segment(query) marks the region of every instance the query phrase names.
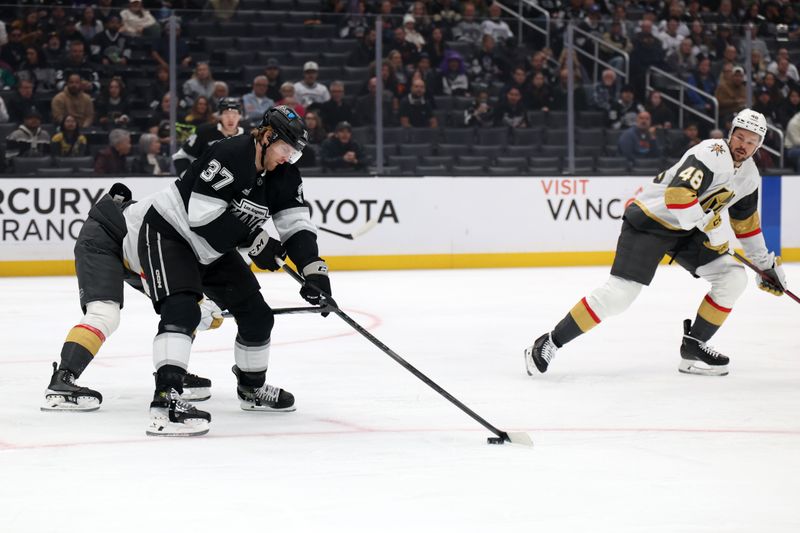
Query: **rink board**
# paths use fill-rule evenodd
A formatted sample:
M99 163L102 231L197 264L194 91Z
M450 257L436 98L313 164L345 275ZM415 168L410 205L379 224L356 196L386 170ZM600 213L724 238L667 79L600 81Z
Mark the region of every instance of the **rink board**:
M554 177L474 178L442 177L369 179L371 178L305 178L304 193L312 208L312 218L317 226L346 234L356 232L372 219L379 224L353 241L323 231L319 232L320 250L334 269L458 268L593 265L611 264L623 211L651 177ZM0 178L0 275L49 275L73 273L72 252L75 239L92 204L117 180L106 178L29 178ZM782 244L786 260L800 260L800 213L789 207L787 198L800 198L800 177L765 178L764 228L772 249ZM137 199L168 186L171 178L142 177L124 179Z

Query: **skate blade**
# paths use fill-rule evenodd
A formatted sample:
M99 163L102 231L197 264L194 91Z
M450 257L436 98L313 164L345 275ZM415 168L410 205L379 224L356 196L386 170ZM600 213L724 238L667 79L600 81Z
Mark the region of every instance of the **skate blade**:
M725 376L729 374L728 365L710 366L698 361L682 359L679 365L679 372L686 374L710 376Z
M262 412L291 412L296 411L296 405L294 404L291 406L283 408L274 408L267 406L257 406L253 404L248 402L242 401L240 404L240 408L245 411Z
M208 387L199 387L195 388L184 388L181 398L187 401L196 402L209 400L211 396L211 389Z
M171 423L168 419L158 418L153 418L146 430L146 435L150 436L169 437L186 437L199 436L207 434L209 430L209 422L203 419L190 419L185 423Z
M66 397L59 395L46 396L45 404L40 407L40 410L46 412L53 412L57 411L64 412L89 412L98 410L100 407L100 402L97 398L91 397L81 397L77 398L76 402L69 401Z
M534 370L538 371L533 360L533 348L532 346L524 350L524 357L525 361L526 369L528 376L535 376Z

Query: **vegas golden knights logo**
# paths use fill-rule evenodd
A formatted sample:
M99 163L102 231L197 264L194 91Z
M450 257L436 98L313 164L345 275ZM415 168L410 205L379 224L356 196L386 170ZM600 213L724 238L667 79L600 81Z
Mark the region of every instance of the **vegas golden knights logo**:
M704 200L703 199L702 206L704 211L712 210L716 213L719 214L724 207L730 202L735 195L735 193L726 189L722 189Z
M718 156L726 153L726 151L723 144L719 143L715 143L715 144L711 146L710 151Z

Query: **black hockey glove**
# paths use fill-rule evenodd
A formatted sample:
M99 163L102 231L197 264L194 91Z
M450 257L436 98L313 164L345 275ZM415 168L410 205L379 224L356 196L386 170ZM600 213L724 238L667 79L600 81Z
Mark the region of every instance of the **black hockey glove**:
M322 259L317 258L302 269L302 273L306 283L300 288L300 295L309 303L316 306L323 305L327 303L335 307L336 305L332 298L329 299L321 295L318 289L330 295L332 294L327 265ZM325 312L321 316L326 317L329 313Z
M260 269L274 271L280 269L280 265L277 262L275 258L286 259L287 253L280 241L272 238L263 229L255 233L250 243L247 252L254 262Z

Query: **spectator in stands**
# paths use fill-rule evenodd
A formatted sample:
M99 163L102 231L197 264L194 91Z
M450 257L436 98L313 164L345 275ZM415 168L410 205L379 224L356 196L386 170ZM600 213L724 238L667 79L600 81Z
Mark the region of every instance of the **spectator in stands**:
M91 42L93 38L104 30L103 23L96 18L95 11L91 5L88 5L82 10L80 20L76 23L76 28L82 35L86 42Z
M650 113L652 125L658 128L671 129L675 123L675 115L673 111L664 100L660 91L654 90L650 92L645 109Z
M642 111L637 116L635 125L627 129L620 137L618 143L618 150L620 155L633 162L640 158L652 158L661 156L661 147L656 135L656 128L651 125L651 117L646 111ZM655 167L653 170L654 174L659 171Z
M130 169L131 173L141 175L171 175L170 163L169 159L160 155L161 145L158 136L150 133L143 133L139 140L139 154L131 160Z
M7 157L35 157L48 155L50 151L50 136L41 127L41 115L35 108L31 108L26 112L23 124L6 137L6 151Z
M403 27L405 34L405 41L409 43L414 47L417 54L420 53L425 45L425 39L421 33L415 29L416 20L412 14L406 14L403 19Z
M157 108L160 103L162 96L169 91L170 86L169 71L167 67L158 66L156 69L155 79L150 81L146 86L140 88L144 101L149 108L153 109Z
M214 81L214 88L210 100L209 98L213 113L217 111L217 105L222 99L230 96L230 91L228 86L226 82L220 81Z
M160 26L152 15L148 10L143 9L141 0L130 0L128 4L128 8L121 11L120 15L122 22L121 32L131 37L140 37L150 41L158 38L160 34Z
M51 140L51 154L58 157L78 157L86 155L88 148L87 138L80 132L78 122L74 116L67 114L61 122L58 133L54 134Z
M81 128L89 128L92 124L94 120L94 105L92 99L84 90L84 83L79 74L72 73L67 76L65 88L55 96L51 102L51 118L54 123L60 123L67 114L75 116L79 123Z
M711 74L711 61L707 56L698 57L698 65L697 70L690 75L687 81L688 84L709 94L712 95L716 92L717 82ZM713 110L713 106L711 100L697 92L690 90L686 94L688 101L693 108L707 114L711 114Z
M165 92L160 98L157 106L150 117L148 124L148 130L150 133L157 134L163 122L169 123L170 113L171 96L169 92ZM180 107L175 112L181 112Z
M65 27L60 33L61 37L64 42L80 41L84 43L85 46L88 50L89 42L77 28L76 23L77 21L72 17L67 17Z
M356 126L368 126L375 124L375 112L376 114L375 98L377 87L377 82L375 77L371 77L367 84L368 93L360 96L356 99L354 113ZM383 118L384 124L388 125L393 122L392 111L392 102L397 100L389 90L384 88L383 93Z
M454 96L464 96L468 95L470 87L463 58L459 53L453 50L447 50L444 58L441 63L441 87L443 95ZM525 75L524 69L519 68L522 72L523 80Z
M800 75L796 66L791 63L788 49L784 47L778 49L775 60L770 63L767 68L767 72L778 75L780 62L781 58L786 60L786 75L790 78L796 81L800 81Z
M198 96L195 100L189 112L184 118L183 122L196 127L214 121L213 110L209 102L209 99L204 96Z
M96 35L91 42L91 54L95 61L110 66L119 66L126 65L130 59L131 55L131 51L129 47L129 37L127 37L120 32L121 22L118 16L113 15L104 22L104 31Z
M653 25L650 20L646 19L641 21L640 32L632 38L633 48L630 58L631 64L637 67L631 70L631 81L636 89L637 95L644 95L644 86L645 74L651 66L659 67L663 68L665 54L661 42L656 39L653 33Z
M400 103L399 112L400 122L401 126L407 128L411 127L422 128L438 128L438 122L434 112L434 106L431 100L425 97L425 85L424 81L417 79L412 82L411 90L407 96L403 98Z
M474 101L464 112L464 125L470 127L491 127L494 123L495 112L490 103L489 98L489 93L485 90L480 90L476 96Z
M314 145L320 145L328 138L328 134L324 126L323 119L314 111L307 111L307 112L304 118L309 136L309 144Z
M500 4L493 2L489 7L489 18L485 20L481 23L481 31L483 35L489 34L494 38L495 42L504 45L513 39L514 35L507 23L500 18L502 13Z
M777 70L774 74L783 96L787 96L790 90L795 87L800 87L798 80L793 76L791 68L795 66L790 64L788 59L782 57L777 60L778 65Z
M766 43L763 39L759 38L758 35L760 31L760 24L753 24L751 28L751 51L759 52L762 59L766 62L770 62L770 52Z
M391 92L397 100L407 93L408 85L400 84L395 74L395 70L391 63L387 60L383 60L381 71L383 87Z
M131 106L126 94L125 85L121 77L115 76L108 81L96 103L96 123L101 127L107 130L115 128L127 128L130 121Z
M231 19L234 15L239 2L239 0L207 0L204 9L207 12L213 14L214 18L220 21L226 21Z
M667 67L679 77L685 80L695 70L697 65L697 61L695 57L695 51L691 39L687 37L683 38L678 48L674 50L667 56L666 61Z
M690 122L684 127L681 138L677 140L671 148L670 153L671 157L682 157L685 152L702 141L697 124L693 122Z
M155 41L150 53L151 57L160 66L168 68L170 39L169 23L164 23L160 38ZM189 47L188 43L182 35L181 26L176 24L176 58L180 66L185 67L189 67L193 59Z
M244 118L245 122L259 121L267 110L276 104L267 94L269 83L267 77L263 75L259 75L254 78L252 84L252 91L244 95L242 99L244 111Z
M48 35L46 43L41 49L43 60L48 64L54 67L60 66L63 60L64 48L60 36L54 32Z
M612 104L619 98L619 88L616 73L610 69L606 69L602 72L601 81L595 84L592 97L592 107L598 110L608 112L611 108Z
M12 70L16 71L25 59L25 52L26 46L23 42L23 33L21 28L12 26L12 30L8 33L8 42L2 46L2 51L0 51L0 59L11 66Z
M717 60L725 59L730 61L729 57L731 54L728 47L733 47L735 53L737 48L737 43L736 39L733 35L732 30L728 25L720 25L717 30L714 37L713 47L711 51L713 57Z
M196 66L192 77L184 83L182 89L186 105L192 105L197 97L202 96L208 98L212 98L214 91L214 80L208 63L204 62L199 62Z
M505 94L505 98L495 107L494 122L494 126L503 126L511 128L528 128L526 110L522 102L522 96L519 90L515 87L510 87Z
M306 108L314 104L321 104L330 100L330 94L328 88L323 84L317 81L319 68L317 63L313 61L307 61L303 67L303 79L294 84L295 94L296 99Z
M428 2L418 0L413 3L411 9L408 11L414 16L415 22L415 29L424 36L429 36L433 29L432 19L428 13L427 6Z
M320 156L323 168L337 172L358 171L365 169L367 163L364 151L360 144L352 139L352 129L350 124L346 122L340 122L336 127L335 134L323 142L321 147Z
M551 87L542 72L537 72L532 78L528 93L523 94L523 101L528 109L534 111L541 111L548 112L552 106L553 100Z
M777 121L781 128L785 129L790 119L800 111L800 89L795 88L790 91L789 96L777 105L777 110L776 112L778 119Z
M588 14L577 24L579 29L597 38L601 38L606 29L601 17L601 7L595 4L588 7ZM574 33L574 42L577 48L593 54L595 43L581 32ZM590 68L595 64L593 59L583 56L580 59L585 68Z
M104 20L115 14L119 15L120 10L114 6L115 0L98 0L95 7L97 18L101 20Z
M613 103L608 111L606 118L606 127L613 129L624 129L629 128L635 125L639 114L645 110L644 106L636 99L634 90L631 85L626 85L621 88L619 98ZM649 114L647 119L650 120Z
M732 67L730 63L726 63L723 67L721 78L715 93L719 106L719 115L721 119L726 119L745 107L746 103L746 90L743 67L738 66Z
M766 87L760 86L754 90L753 96L755 101L751 107L753 110L763 114L769 124L780 124L778 118L777 109L778 107L772 100L770 91ZM720 114L721 118L723 116L721 112Z
M397 90L402 94L406 93L410 85L409 75L403 62L402 54L397 50L393 50L388 53L387 59L392 68L392 72L397 86Z
M447 52L445 45L444 34L442 29L438 27L434 27L431 33L430 38L427 42L422 52L427 55L433 68L439 68Z
M785 154L787 163L793 166L795 172L800 173L800 112L794 115L789 121L786 128L784 140Z
M509 88L514 87L520 91L520 94L525 94L528 89L529 81L524 67L520 65L512 69L510 79L503 89L502 94L506 94Z
M280 70L280 66L278 60L274 58L269 58L267 61L264 73L268 80L267 96L276 102L282 99L281 89L283 82Z
M711 33L704 25L700 19L694 19L690 26L690 33L689 37L692 41L694 50L697 50L697 54L701 54L709 57L713 49L713 43L711 37Z
M32 46L26 49L26 58L17 72L17 78L20 80L28 80L34 83L35 92L40 93L49 93L55 90L55 79L56 75L55 70L45 63L41 56L38 48Z
M411 78L420 77L426 84L426 95L432 97L437 94L442 94L441 79L441 75L439 71L432 68L430 58L426 52L422 52L419 57L416 67L416 69L412 74Z
M431 5L432 23L437 27L443 28L449 33L452 29L461 19L461 15L458 9L458 3L453 0L438 0Z
M712 20L718 25L734 25L739 23L738 16L734 13L731 0L720 0L716 13Z
M472 58L469 65L468 70L471 80L471 84L478 84L484 87L490 87L493 81L500 81L505 82L507 75L507 63L503 55L496 49L495 40L489 33L482 36L482 47Z
M24 119L24 115L32 108L36 108L36 104L33 96L34 88L33 83L29 80L22 79L19 83L16 88L15 92L6 97L6 107L8 111L9 121L19 123Z
M560 71L558 84L553 87L552 94L552 110L567 111L568 89L568 83L569 71L565 66ZM574 85L573 98L575 109L579 111L586 109L586 96L580 78L576 77Z
M624 66L624 57L619 54L615 49L620 49L629 54L632 50L632 42L625 33L623 21L618 20L613 20L608 31L602 35L603 41L611 46L600 48L600 57L611 65L621 70Z
M387 44L386 48L391 54L391 51L398 51L401 55L403 64L411 64L416 62L418 54L419 53L415 45L405 39L405 29L401 26L394 29L392 40Z
M583 83L583 80L589 80L590 78L588 72L579 58L577 51L572 54L573 58L573 67L575 78L575 84ZM565 47L560 53L558 62L559 64L559 72L563 69L567 69L568 56L568 52Z
M306 108L297 99L295 95L296 93L294 84L290 82L285 82L280 86L281 98L277 103L277 105L289 105L299 116L304 117L306 113Z
M72 73L78 74L81 80L82 90L89 96L99 93L100 87L99 67L90 61L86 54L86 49L83 41L73 41L68 43L68 51L66 59L59 65L56 74L56 90L63 90L67 83L67 76Z
M718 67L716 73L718 76L718 82L722 75L723 67L729 65L732 67L738 66L742 66L739 61L737 49L733 46L727 46L723 54L722 60L717 63ZM714 72L713 68L711 72Z
M553 72L547 65L547 55L542 51L537 51L531 55L529 63L528 76L532 80L537 73L542 73L547 83L551 83L554 77Z
M20 30L22 34L21 41L25 46L38 46L48 33L46 22L43 17L40 17L40 11L34 8L28 11L21 23L10 23L7 31L12 32L15 28ZM4 46L8 41L8 34L2 44Z
M120 175L126 173L126 158L131 150L131 137L128 131L121 129L113 129L109 134L109 146L99 151L95 159L94 172L97 174L109 174Z
M348 15L339 29L339 38L362 39L364 35L369 28L370 24L366 16L366 5L365 0L357 0L354 4L349 2L348 9ZM352 9L355 3L355 10Z
M364 36L359 42L357 46L351 52L346 61L346 65L356 67L363 67L372 63L375 58L376 33L374 29L370 29L364 32Z
M63 35L65 27L66 27L68 18L62 2L54 2L50 9L49 14L50 15L47 21L47 25L49 29Z
M330 100L324 103L319 106L319 114L325 124L338 124L341 122L353 123L354 118L352 106L345 100L345 87L343 82L339 81L333 81L330 86Z
M463 11L462 20L455 25L452 30L453 38L458 41L466 42L470 43L474 46L479 46L483 35L483 31L480 23L476 19L476 8L474 2L468 1L463 5Z

